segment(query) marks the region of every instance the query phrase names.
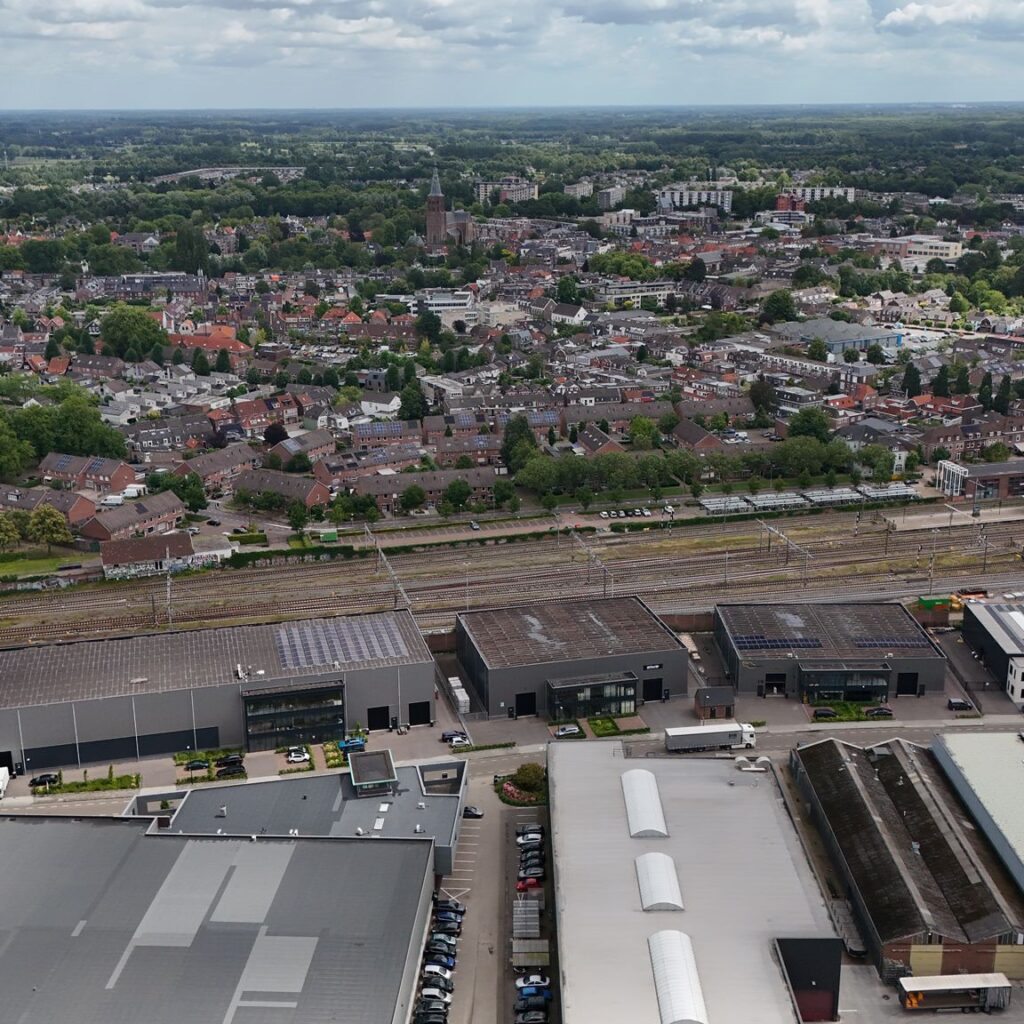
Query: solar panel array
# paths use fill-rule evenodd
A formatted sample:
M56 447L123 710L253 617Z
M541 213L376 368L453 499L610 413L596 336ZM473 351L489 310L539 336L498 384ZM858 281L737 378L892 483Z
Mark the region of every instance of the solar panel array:
M770 639L762 634L750 634L733 637L736 649L741 651L760 650L787 650L791 649L806 650L812 650L821 649L823 645L820 639L808 637L774 637Z
M282 665L290 670L338 664L355 664L384 659L406 657L409 651L404 639L392 621L384 617L369 616L340 622L328 621L303 622L283 625L276 630L275 643Z
M54 467L55 470L62 471L68 467L77 456L62 454L58 459Z
M854 644L857 648L864 649L915 648L931 648L928 639L918 637L896 636L882 636L870 638L854 638Z

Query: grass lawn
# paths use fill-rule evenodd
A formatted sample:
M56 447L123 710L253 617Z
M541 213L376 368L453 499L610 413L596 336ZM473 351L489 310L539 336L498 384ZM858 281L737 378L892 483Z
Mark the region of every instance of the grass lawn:
M588 723L595 737L605 737L617 735L620 731L619 727L613 718L607 717L595 717L588 719Z
M0 554L0 577L23 577L49 574L56 571L61 565L72 564L85 564L90 561L95 561L95 557L84 557L82 552L55 549L48 556L45 548L33 548Z

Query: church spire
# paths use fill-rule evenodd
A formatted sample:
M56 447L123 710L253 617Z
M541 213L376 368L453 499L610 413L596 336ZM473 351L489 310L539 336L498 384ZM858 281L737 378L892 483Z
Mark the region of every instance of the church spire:
M443 196L439 179L438 171L435 165L433 172L429 194L431 196Z

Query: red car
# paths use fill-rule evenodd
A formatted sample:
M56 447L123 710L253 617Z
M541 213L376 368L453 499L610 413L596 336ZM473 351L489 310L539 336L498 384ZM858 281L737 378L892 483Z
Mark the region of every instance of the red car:
M535 878L526 878L517 882L516 889L519 892L523 892L532 889L542 887L543 883L541 879Z

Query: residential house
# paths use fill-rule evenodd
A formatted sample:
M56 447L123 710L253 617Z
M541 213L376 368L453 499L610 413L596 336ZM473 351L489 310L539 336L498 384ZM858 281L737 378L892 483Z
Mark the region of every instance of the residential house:
M184 476L194 473L198 475L207 494L218 491L228 494L232 491L234 481L241 473L257 468L261 462L261 455L247 443L239 443L198 455L191 459L182 461L174 470L175 475Z
M300 454L305 454L312 464L335 452L337 445L334 437L328 430L315 430L283 440L270 449L269 454L278 456L281 460L282 465L286 465L290 459Z
M20 488L0 485L0 511L8 512L18 510L30 513L43 504L50 505L61 512L69 526L73 528L95 515L96 505L94 501L72 490L56 490L46 487Z
M422 440L421 423L417 420L398 421L394 420L353 424L351 431L353 448L358 451L367 451L373 448L392 445L420 445Z
M360 399L360 406L363 415L375 417L393 417L397 416L401 407L401 399L399 393L382 391L380 392L364 392Z
M578 433L577 442L579 446L587 456L593 456L615 452L624 452L625 448L620 444L612 439L595 423L591 423Z
M497 474L493 468L487 468L428 471L416 473L389 473L363 477L356 481L352 491L356 494L373 496L381 512L392 515L398 509L401 495L410 486L417 485L424 490L428 504L436 507L442 500L445 489L456 480L463 480L471 487L470 501L490 503L493 499L493 490Z
M348 485L361 477L375 474L385 469L400 472L410 467L420 465L425 451L417 444L398 444L390 446L373 448L366 451L350 451L329 455L313 465L313 476L332 490Z
M235 479L234 484L235 494L244 491L255 494L277 494L289 503L298 502L308 509L318 505L324 506L329 503L331 496L328 487L318 480L307 476L292 474L265 469L256 469L242 472Z
M134 578L187 569L193 564L194 553L191 535L185 532L173 531L160 535L154 535L138 538L120 539L101 542L100 549L103 571L105 579L117 579Z
M39 465L39 471L44 481L58 481L71 488L78 490L89 489L100 494L119 493L136 481L136 472L123 461L98 457L80 456L51 452L42 459Z
M681 447L691 451L703 452L724 450L725 445L721 438L702 427L690 419L682 419L672 431L672 435L677 441Z
M111 509L101 509L81 526L80 532L83 537L103 542L114 539L127 539L135 535L162 533L172 530L185 513L185 505L172 491L165 491L157 494L126 502L122 505Z

